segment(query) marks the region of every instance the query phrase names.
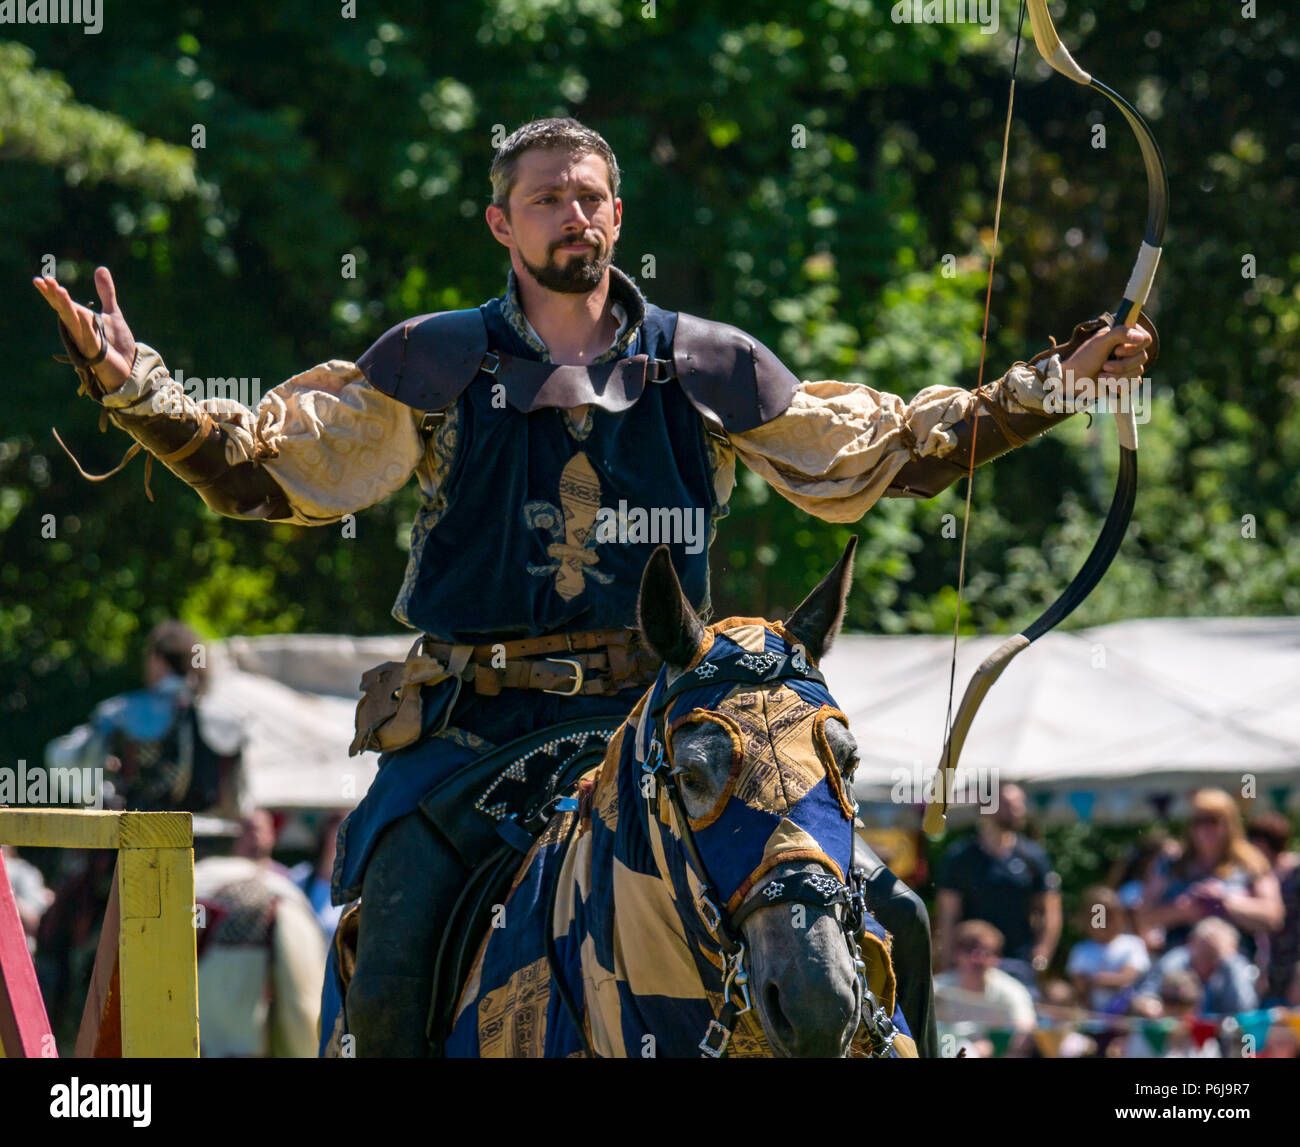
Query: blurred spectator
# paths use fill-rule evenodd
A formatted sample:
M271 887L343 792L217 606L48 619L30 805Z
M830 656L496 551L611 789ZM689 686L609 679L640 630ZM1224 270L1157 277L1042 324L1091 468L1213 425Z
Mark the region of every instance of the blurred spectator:
M244 734L240 720L205 701L207 674L197 633L179 621L168 619L154 628L147 641L143 665L144 689L113 696L97 705L88 722L49 743L46 750L46 767L105 769L106 807L145 811L187 811L236 818L244 801L242 758Z
M1124 1047L1124 1057L1129 1058L1222 1058L1222 1050L1217 1038L1208 1038L1198 1046L1192 1034L1191 1022L1195 1015L1202 996L1202 986L1195 973L1187 968L1172 968L1161 975L1155 997L1143 997L1142 1010L1152 1018L1178 1021L1176 1025L1163 1032L1163 1039L1152 1042L1154 1033L1138 1028L1131 1033Z
M1005 939L1005 957L1001 967L1031 987L1037 986L1034 972L1046 970L1059 940L1061 928L1060 881L1042 847L1022 835L1026 822L1025 795L1018 785L1001 785L996 808L991 814L981 808L976 838L958 843L944 857L937 880L935 947L939 967L946 970L955 966L954 929L960 921L983 920L994 925Z
M970 920L958 924L952 933L956 969L934 976L936 1022L946 1027L970 1023L993 1029L1010 1029L1018 1034L1007 1052L1014 1054L1025 1046L1037 1022L1033 1001L1027 989L1021 982L998 967L1004 941L1001 931L986 921ZM977 1041L978 1054L987 1057L988 1049L980 1048Z
M291 868L290 873L295 883L305 894L311 904L327 940L332 938L346 905L335 906L331 902L331 877L336 851L337 829L347 814L338 812L329 816L321 827L317 853L314 861L306 861Z
M1288 850L1287 846L1292 832L1290 823L1286 817L1276 812L1267 812L1258 815L1249 822L1246 833L1248 841L1263 853L1273 873L1280 881L1300 866L1300 854Z
M195 864L195 896L201 911L198 935L198 981L201 1055L208 1058L316 1057L320 986L325 966L325 945L314 913L304 894L286 877L281 866L248 854L260 851L268 818L249 817L237 848L243 855L209 857Z
M1085 891L1081 909L1081 930L1086 938L1075 944L1068 955L1067 972L1089 1011L1119 1014L1126 1011L1133 994L1130 990L1151 967L1146 946L1138 936L1127 930L1126 915L1117 892L1104 886L1095 886Z
M1249 954L1254 952L1253 933L1259 930L1272 931L1282 926L1283 910L1278 882L1263 854L1246 840L1240 812L1230 795L1220 789L1201 789L1192 795L1192 812L1182 857L1173 861L1163 860L1156 865L1143 894L1142 926L1163 926L1170 949L1185 944L1194 923L1208 917L1224 917L1242 934L1242 942Z
M1163 859L1170 864L1181 856L1181 845L1160 827L1149 831L1120 858L1112 868L1106 884L1115 889L1128 918L1128 929L1142 938L1149 953L1159 953L1165 949L1164 928L1154 925L1146 928L1140 912L1145 886L1156 864Z
M1283 921L1280 929L1273 933L1261 932L1257 939L1257 963L1265 977L1264 992L1266 1006L1281 1003L1286 997L1295 968L1300 961L1300 856L1286 849L1292 828L1286 818L1276 813L1266 813L1252 820L1247 833L1248 839L1263 853L1279 883L1279 890L1283 908Z
M54 899L54 893L46 887L42 874L35 865L21 857L13 846L4 845L0 849L30 953L36 952L36 938L41 918Z
M278 835L276 817L271 811L263 808L255 808L240 820L240 834L235 841L234 850L235 855L250 860L261 867L274 872L279 876L292 882L291 871L273 858L272 854Z
M1238 951L1239 933L1226 920L1210 917L1200 921L1192 928L1186 944L1172 949L1162 957L1138 986L1132 1010L1137 1014L1153 1018L1167 1013L1162 1006L1162 983L1170 973L1188 971L1194 975L1200 993L1196 1002L1196 1014L1203 1017L1215 1017L1255 1010L1258 1006L1258 998L1254 983L1254 970L1248 960Z
M1285 1022L1274 1022L1271 1026L1263 1048L1258 1052L1259 1058L1300 1059L1300 1039L1295 1028Z
M1083 1018L1084 1009L1080 1007L1081 996L1076 987L1067 980L1056 978L1048 978L1043 981L1041 988L1041 1000L1037 1003L1036 1010L1039 1016L1048 1016L1056 1020L1065 1020Z
M65 853L68 875L57 882L53 901L41 919L37 937L36 969L49 1020L61 1055L72 1055L96 958L100 932L114 877L117 854L115 850L94 850Z

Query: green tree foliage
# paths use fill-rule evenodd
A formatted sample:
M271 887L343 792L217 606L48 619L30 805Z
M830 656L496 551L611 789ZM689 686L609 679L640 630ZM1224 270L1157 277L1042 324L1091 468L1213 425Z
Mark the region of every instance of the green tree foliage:
M128 441L94 434L95 412L60 365L52 315L27 282L49 255L77 298L91 301L93 266L110 265L135 333L188 375L258 378L263 390L326 358L355 359L386 326L414 313L476 304L502 290L508 260L482 223L494 136L538 115L573 114L606 134L624 166L625 219L618 260L655 302L739 324L770 345L803 377L848 379L910 397L926 385L973 386L1012 38L1012 4L994 36L965 25L894 25L885 0L815 0L805 5L522 0L443 5L306 3L135 3L107 10L99 36L66 27L0 28L0 265L7 285L0 327L9 365L0 455L0 745L6 758L29 757L104 694L138 680L139 636L163 614L180 613L207 636L283 630L382 632L401 576L416 487L358 516L355 534L219 519L161 468L149 502L138 488L140 464L102 485L85 484L51 439L56 424L90 471L111 468ZM1147 113L1170 161L1174 211L1154 307L1163 337L1135 525L1119 561L1074 621L1084 625L1144 614L1284 613L1300 606L1297 374L1297 258L1287 245L1295 212L1295 32L1276 5L1252 19L1204 0L1128 2L1093 8L1072 3L1057 24L1077 56ZM1140 234L1145 191L1135 143L1114 111L1042 67L1029 44L1022 54L986 375L992 377L1117 300ZM745 472L713 553L717 610L781 615L823 574L852 530L863 537L849 625L888 632L932 632L953 626L958 539L944 526L963 511L961 484L930 502L884 502L851 528L810 520ZM976 478L964 622L968 630L1011 629L1049 601L1083 561L1109 499L1114 457L1111 428L1077 420Z

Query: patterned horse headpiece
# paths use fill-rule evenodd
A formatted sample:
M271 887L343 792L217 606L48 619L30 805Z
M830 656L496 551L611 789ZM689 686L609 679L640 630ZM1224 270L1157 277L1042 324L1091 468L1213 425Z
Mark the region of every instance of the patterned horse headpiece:
M641 712L635 740L635 758L647 772L673 763L673 734L686 726L708 722L722 727L733 744L730 775L710 810L687 820L701 859L728 912L734 912L769 869L793 861L812 861L825 865L842 883L847 881L852 857L852 828L857 808L826 737L826 721L833 717L848 723L801 645L779 623L736 618L706 630L705 641L692 662L682 669L664 667ZM680 836L665 785L645 792L659 825Z

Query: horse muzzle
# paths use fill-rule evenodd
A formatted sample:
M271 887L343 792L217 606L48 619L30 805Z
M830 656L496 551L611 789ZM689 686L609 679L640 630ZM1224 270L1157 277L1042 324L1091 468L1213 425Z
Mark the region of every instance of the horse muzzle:
M839 1058L845 1056L860 1020L863 999L858 965L834 910L798 903L777 903L754 911L744 923L745 944L750 957L749 976L754 1006L774 1055L793 1058ZM797 872L825 871L815 864L789 864L774 870L754 892L760 899L767 884L777 884Z

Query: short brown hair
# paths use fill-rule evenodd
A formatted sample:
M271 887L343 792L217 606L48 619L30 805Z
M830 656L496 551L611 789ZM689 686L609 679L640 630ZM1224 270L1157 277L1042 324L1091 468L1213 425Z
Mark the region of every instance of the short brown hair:
M1002 932L989 922L981 920L967 920L957 925L953 934L954 950L959 950L972 941L976 941L1000 957L1004 946L1004 937Z
M1253 818L1247 826L1247 838L1253 842L1261 840L1277 854L1285 850L1291 834L1291 825L1285 816L1276 812L1265 812Z
M195 693L203 693L207 683L206 666L194 666L194 650L201 642L196 632L179 620L169 619L158 624L149 635L146 648L148 653L157 654L173 673L189 682Z
M518 160L523 153L531 149L562 150L578 156L595 154L604 160L608 169L610 189L614 198L618 198L621 182L621 174L613 151L600 134L569 117L534 120L521 126L509 135L497 150L489 174L492 187L492 204L508 213L509 197L517 179Z

